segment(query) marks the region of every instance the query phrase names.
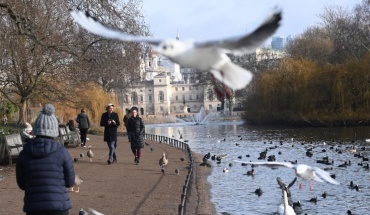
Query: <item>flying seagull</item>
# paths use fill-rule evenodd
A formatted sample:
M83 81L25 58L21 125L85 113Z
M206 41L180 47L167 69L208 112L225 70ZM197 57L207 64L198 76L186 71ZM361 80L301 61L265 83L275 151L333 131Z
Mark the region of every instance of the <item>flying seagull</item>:
M88 31L99 36L107 38L120 40L128 42L142 42L150 44L157 53L164 56L183 67L193 68L205 71L210 71L214 78L231 88L236 90L241 89L249 84L253 76L251 72L231 62L226 52L237 54L244 54L251 53L265 42L265 40L274 34L280 25L283 13L279 10L274 11L272 15L265 20L259 27L249 34L220 40L202 42L186 41L182 41L175 39L165 39L165 40L127 34L120 30L109 27L101 23L95 18L89 15L89 13L79 10L76 11L72 10L71 15L75 21Z
M248 162L236 160L233 160L236 162L250 164L267 166L274 167L285 167L290 168L295 170L295 174L299 177L303 179L310 179L310 190L312 190L312 180L315 180L319 182L325 182L322 180L324 180L332 184L338 185L341 184L331 177L329 173L317 167L313 167L303 164L292 164L289 162ZM302 188L302 183L300 183L300 188Z

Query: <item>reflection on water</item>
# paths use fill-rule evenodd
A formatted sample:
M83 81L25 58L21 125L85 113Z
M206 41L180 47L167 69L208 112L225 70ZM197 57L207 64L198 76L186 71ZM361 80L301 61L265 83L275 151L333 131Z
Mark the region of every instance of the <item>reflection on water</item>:
M187 140L192 150L199 153L204 154L209 152L213 154L229 154L220 164L213 163L214 169L208 179L212 186L212 200L215 204L218 213L225 212L232 214L273 214L282 202L281 193L276 182L276 177L281 177L286 184L290 183L295 176L293 170L286 168L280 168L275 170L265 167L257 167L255 177L244 175L250 168L231 162L241 156L243 160L257 161L260 151L277 146L277 149L269 149L268 155L276 155L276 161L291 161L298 160L298 162L322 168L333 167L330 173L335 175L341 185L335 185L313 181L313 190L310 192L308 180L303 182L303 189L299 190L298 186L300 179L291 189L293 202L301 200L302 208L302 214L346 214L347 209L357 214L368 214L370 198L370 171L358 165L362 160L349 153L345 148L353 145L364 146L370 151L370 145L365 143L365 138L370 138L370 127L334 128L286 128L270 127L266 128L245 126L240 123L220 123L218 124L195 125L183 124L177 125L173 124L148 126L146 132L175 138L179 138L179 133L183 135L183 140ZM325 156L334 159L334 165L328 166L315 162ZM347 186L351 180L361 186L359 192ZM257 187L261 187L264 192L262 196L258 197L253 193ZM352 165L345 168L336 167L348 160L352 160ZM313 148L313 154L311 158L306 156L306 148ZM307 201L316 195L318 199L317 205ZM330 195L324 199L321 195L325 190ZM221 171L226 167L231 170L227 173ZM369 151L363 151L365 155L369 156ZM229 163L233 163L233 167L229 167ZM341 151L341 154L335 151Z

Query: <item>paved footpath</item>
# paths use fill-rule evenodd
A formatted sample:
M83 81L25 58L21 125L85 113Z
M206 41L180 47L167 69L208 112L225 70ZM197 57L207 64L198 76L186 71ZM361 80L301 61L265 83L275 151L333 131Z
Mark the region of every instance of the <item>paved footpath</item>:
M158 214L178 214L178 206L181 199L182 189L187 175L188 157L183 151L164 144L157 143L152 141L147 141L150 145L142 149L142 157L139 165L134 165L134 157L131 152L127 137L119 137L117 152L118 163L110 165L107 164L107 156L108 148L102 136L87 135L90 139L86 144L91 145L95 156L91 163L86 156L87 148L68 148L72 158L78 157L79 161L75 163L75 172L82 177L84 181L81 186L79 193L70 192L70 196L73 206L69 214L78 214L79 208L92 208L104 214L114 215L127 214L149 214L153 215ZM15 181L15 165L11 166L3 166L3 171L0 172L5 178L0 183L0 214L15 215L22 214L23 200L24 192L19 189ZM167 174L162 174L158 163L163 151L167 153L169 161ZM175 175L175 168L180 169L180 175ZM196 202L187 206L190 207L198 207ZM198 194L196 194L192 201L200 202L196 199ZM80 158L80 153L83 153L86 157ZM181 157L185 158L185 161L180 161ZM151 146L155 151L149 150ZM195 181L193 187L197 187Z

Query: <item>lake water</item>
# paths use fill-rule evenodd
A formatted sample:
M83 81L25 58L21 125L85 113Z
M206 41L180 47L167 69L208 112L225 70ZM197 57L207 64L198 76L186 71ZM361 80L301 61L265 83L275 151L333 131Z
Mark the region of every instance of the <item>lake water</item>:
M202 125L186 124L147 125L147 133L156 134L179 139L179 131L182 135L183 140L189 140L188 144L194 152L205 154L209 152L213 155L227 154L226 158L222 160L221 164L211 161L214 168L208 180L212 186L211 193L212 197L211 201L215 204L217 213L240 214L274 214L282 202L281 191L276 181L279 176L287 185L294 179L295 175L292 169L284 168L272 169L265 167L255 167L256 174L254 177L245 175L251 166L243 166L239 163L233 162L233 160L258 161L259 153L268 148L278 147L274 149L269 149L267 155L276 155L276 161L294 161L322 168L333 167L329 172L336 175L336 180L342 184L338 185L313 181L313 190L310 192L308 180L303 182L303 189L299 189L298 185L301 181L300 179L290 188L293 202L300 200L302 207L302 214L347 214L347 210L351 210L355 214L370 214L370 171L357 164L363 160L356 157L345 148L354 145L360 147L365 145L367 150L362 152L365 155L369 156L370 144L365 144L365 138L370 138L370 127L332 128L290 128L268 127L253 127L244 125L240 122L222 122ZM325 156L334 159L334 165L329 166L315 162ZM350 180L361 187L359 191L349 188ZM260 186L264 193L259 198L254 192ZM336 166L350 160L352 164L345 168ZM307 157L306 153L307 148L313 148L313 157ZM317 204L309 202L309 198L317 197ZM329 194L326 198L320 197L324 191ZM223 174L223 168L228 168L229 172ZM339 149L343 153L338 153ZM242 159L237 158L242 155ZM229 167L230 162L233 166Z

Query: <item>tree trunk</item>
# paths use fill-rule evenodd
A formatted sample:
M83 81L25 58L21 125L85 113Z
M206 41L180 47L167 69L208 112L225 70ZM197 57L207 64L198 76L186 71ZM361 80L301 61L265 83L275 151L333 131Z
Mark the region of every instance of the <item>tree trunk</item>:
M19 106L19 117L18 124L25 124L25 123L27 120L27 107L26 103L27 105L27 100L21 99Z

